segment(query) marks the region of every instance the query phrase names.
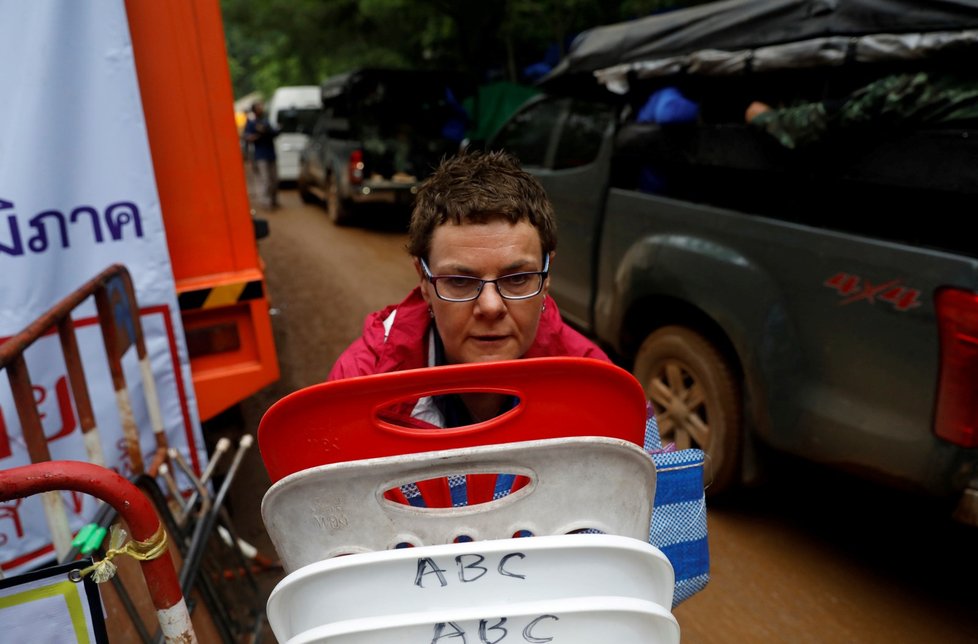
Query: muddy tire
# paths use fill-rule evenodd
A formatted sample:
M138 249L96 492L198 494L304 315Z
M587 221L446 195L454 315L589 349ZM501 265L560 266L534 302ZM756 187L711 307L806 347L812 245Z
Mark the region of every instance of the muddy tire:
M327 190L327 211L329 218L334 224L342 226L350 223L352 214L350 205L343 200L339 194L338 183L333 174L329 176Z
M712 343L698 333L682 326L666 326L647 336L636 357L634 372L654 407L663 444L674 442L678 450L693 447L701 449L708 455L704 476L708 494L716 495L732 487L736 482L740 467L740 459L743 440L742 395L739 381L729 363Z
M315 195L310 191L306 182L300 177L297 181L297 188L301 201L306 204L317 204L319 201Z

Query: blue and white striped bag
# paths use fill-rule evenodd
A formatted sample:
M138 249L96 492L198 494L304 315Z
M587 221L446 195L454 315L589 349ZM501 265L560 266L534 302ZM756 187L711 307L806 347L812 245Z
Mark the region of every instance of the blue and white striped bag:
M675 574L674 607L704 588L709 580L709 551L708 547L705 490L703 482L704 452L698 449L663 449L656 419L650 407L646 423L644 449L651 455L656 467L656 487L649 537L649 542L661 550L673 565ZM465 476L448 476L448 483L453 507L468 505ZM414 506L426 507L427 503L416 483L400 487L408 503ZM497 474L494 500L510 494L514 479L513 474ZM598 532L595 530L585 529L580 532ZM531 536L527 533L515 536Z
M651 412L646 425L645 450L651 454L657 470L656 487L649 538L650 543L660 549L672 563L676 579L673 607L700 591L706 586L710 578L705 495L703 476L705 453L700 449L663 450L656 420Z

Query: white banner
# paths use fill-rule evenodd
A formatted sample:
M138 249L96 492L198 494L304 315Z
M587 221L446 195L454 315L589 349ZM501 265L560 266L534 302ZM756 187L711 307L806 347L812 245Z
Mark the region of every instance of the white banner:
M191 463L206 460L142 109L132 49L123 0L80 2L73 0L0 0L0 309L0 341L15 334L70 293L115 262L126 266L133 280L169 445L181 450ZM88 460L66 379L66 371L57 335L47 335L26 351L26 359L53 459ZM92 298L72 313L107 467L129 474L125 450L120 448L122 430ZM50 537L39 497L0 503L0 564L6 573L21 571L51 560ZM0 470L30 463L5 372L0 372ZM155 446L135 350L130 347L123 364L141 438L143 458L148 464ZM92 517L97 504L78 495L65 494L71 528L76 531Z

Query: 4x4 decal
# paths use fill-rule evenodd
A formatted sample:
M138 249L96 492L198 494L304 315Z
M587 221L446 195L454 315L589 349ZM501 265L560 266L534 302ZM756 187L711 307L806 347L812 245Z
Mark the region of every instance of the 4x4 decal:
M902 285L899 279L894 279L878 284L874 284L869 281L848 273L840 272L825 281L824 285L837 290L839 294L846 297L838 303L844 305L863 300L873 303L877 300L892 304L899 311L905 311L921 305L919 299L920 291Z

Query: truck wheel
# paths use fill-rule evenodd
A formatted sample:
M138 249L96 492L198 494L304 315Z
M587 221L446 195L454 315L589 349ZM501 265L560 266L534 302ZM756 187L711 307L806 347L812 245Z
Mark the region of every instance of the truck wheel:
M335 225L344 225L350 222L351 216L349 205L344 202L339 193L338 184L334 176L331 174L328 180L327 201L327 210L329 218Z
M301 201L306 204L314 204L318 202L318 200L314 194L310 190L305 180L300 177L297 182L297 188Z
M742 436L742 398L739 383L727 361L712 343L699 334L685 327L667 325L647 337L636 356L634 372L654 407L663 444L674 442L678 450L691 447L702 449L707 455L705 481L709 495L719 494L734 485L739 470Z

